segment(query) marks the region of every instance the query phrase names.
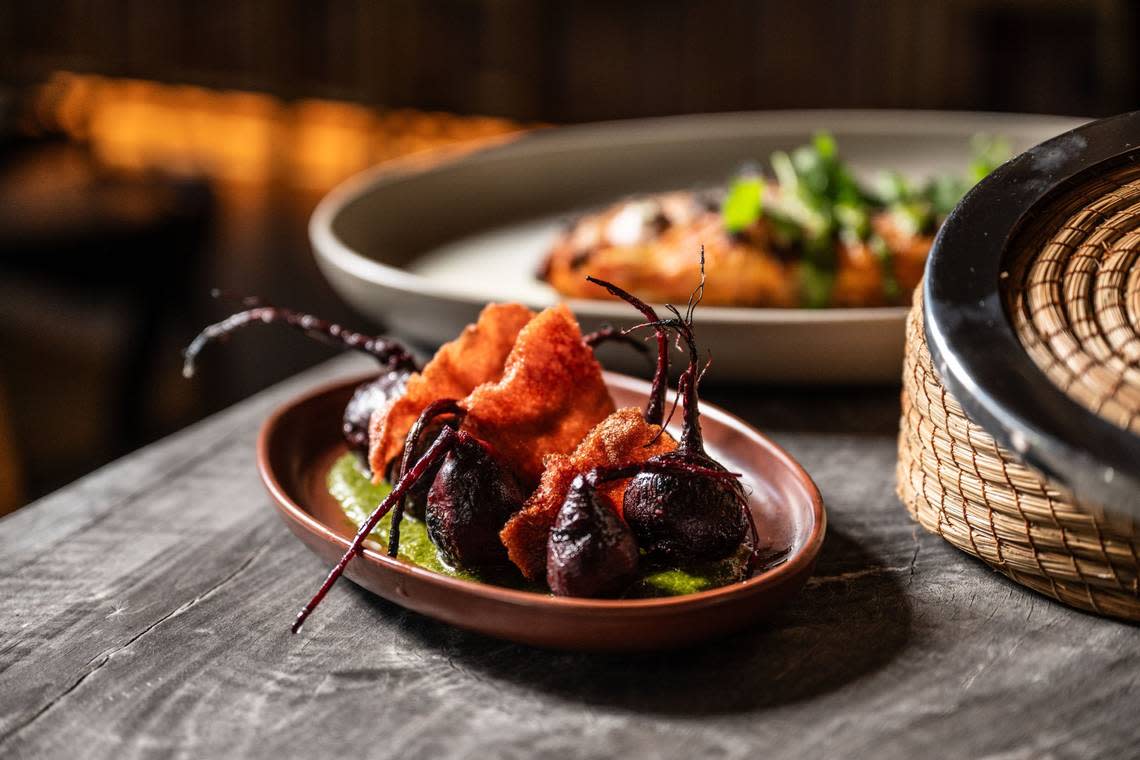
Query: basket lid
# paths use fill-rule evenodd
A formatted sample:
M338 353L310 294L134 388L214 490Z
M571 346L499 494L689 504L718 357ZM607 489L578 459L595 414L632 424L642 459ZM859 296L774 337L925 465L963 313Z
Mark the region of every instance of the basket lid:
M927 263L924 291L925 325L930 352L944 384L969 414L1002 444L1080 499L1140 518L1140 111L1090 123L1041 144L1003 165L965 196L938 234Z

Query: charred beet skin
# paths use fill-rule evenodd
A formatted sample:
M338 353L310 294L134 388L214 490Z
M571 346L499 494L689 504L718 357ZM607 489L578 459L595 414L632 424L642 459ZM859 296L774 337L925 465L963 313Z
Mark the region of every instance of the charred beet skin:
M429 536L445 560L454 565L465 567L477 567L503 565L508 561L506 550L499 537L499 533L509 518L522 506L525 496L511 475L498 465L484 443L467 435L459 441L446 456L428 492L425 517Z
M624 495L623 512L639 544L649 555L680 565L724 558L738 549L748 528L744 495L739 482L734 479L711 478L706 474L693 474L680 470L659 472L643 471L632 479ZM654 458L657 464L693 464L708 470L728 473L719 463L707 456L679 449Z
M547 580L552 592L559 596L602 597L619 595L636 577L639 551L629 527L597 492L594 479L587 475L579 475L573 481L566 499L559 512L548 540L547 565Z
M404 394L410 371L403 369L392 369L382 374L374 380L366 382L357 387L345 408L342 419L342 433L350 448L361 454L367 454L369 443L369 422L373 412L378 408L384 407Z
M487 566L507 563L507 554L498 534L509 517L523 505L524 495L511 474L500 468L485 443L458 429L465 413L454 399L441 399L429 405L408 433L401 462L391 468L392 490L360 526L351 545L295 620L291 631L296 634L357 554L362 552L364 541L388 513L394 509L388 554L396 556L399 546L399 527L405 508L412 508L428 483L423 507L430 537L446 560L462 566ZM261 316L239 314L204 331L186 353L188 364L207 341L251 321L284 321L307 332L333 338L354 348L361 347L344 339L342 329L307 316L274 310ZM609 341L620 341L646 352L643 344L610 327L582 337L585 344L592 348ZM663 374L663 357L658 357L658 375ZM663 408L663 390L653 396L661 398L656 407ZM435 418L450 415L452 419L441 423ZM367 419L354 410L354 418ZM350 431L346 420L346 438Z
M639 555L638 546L629 527L596 489L600 481L629 476L637 471L628 467L607 471L598 469L579 475L573 480L557 515L547 543L547 580L552 592L559 596L598 597L619 595L636 577ZM668 334L653 308L620 287L604 280L588 277L587 279L638 309L656 329L658 345L656 367L644 415L646 422L653 426L663 423L668 372ZM625 333L615 333L611 327L610 334L628 337Z
M623 513L641 548L651 555L679 564L721 559L737 551L751 526L754 551L757 543L752 517L742 486L735 478L711 477L684 471L691 468L728 474L726 470L705 452L700 424L698 388L702 373L699 366L699 355L692 328L692 314L703 293L704 259L702 250L701 263L702 281L690 299L686 316L671 308L676 318L659 323L675 330L688 349L689 364L681 376L678 389L683 403L683 424L678 449L652 458L626 489L623 501ZM654 471L658 465L673 466L675 470Z
M388 476L389 483L394 483L424 455L430 445L441 433L444 426L449 425L457 429L465 413L454 399L439 399L426 406L407 434L402 459L392 462ZM389 555L395 557L398 551L400 523L405 512L418 519L424 519L428 492L441 466L442 460L420 480L410 488L406 497L395 508L389 546ZM439 418L449 416L456 418L452 421Z

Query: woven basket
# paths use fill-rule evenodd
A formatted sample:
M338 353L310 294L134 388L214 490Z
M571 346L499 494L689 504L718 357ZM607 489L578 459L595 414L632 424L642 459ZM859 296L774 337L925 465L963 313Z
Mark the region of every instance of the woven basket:
M1011 266L1006 293L1006 305L1019 340L1038 367L1071 398L1113 424L1140 435L1140 191L1140 167L1129 166L1092 181L1055 203L1034 226L1038 234L1025 236L1010 253Z
M970 420L942 385L932 365L923 330L921 287L908 319L899 444L898 494L914 518L923 526L1021 584L1073 606L1112 617L1140 622L1140 530L1132 520L1110 516L1094 506L1079 503L998 445L986 431ZM1011 313L1037 315L1046 333L1021 331L1035 320L1014 318L1020 336L1039 365L1057 382L1082 383L1082 390L1071 395L1121 426L1137 425L1136 406L1124 415L1115 404L1126 381L1105 383L1090 377L1088 372L1072 372L1078 380L1060 381L1060 367L1072 370L1080 352L1093 352L1089 341L1076 340L1077 351L1063 345L1062 330L1052 330L1044 320L1057 316L1035 307L1021 313L1011 303ZM1028 288L1011 290L1015 304L1033 303L1037 294L1033 286L1065 288L1060 277L1053 278L1047 266L1041 279L1027 278ZM1132 325L1139 324L1138 268L1133 265L1126 297L1108 299L1117 308L1132 309ZM1119 354L1092 353L1097 367L1111 367ZM1077 311L1097 305L1074 306ZM1114 337L1102 336L1110 346ZM1031 273L1032 264L1019 271ZM1057 361L1054 350L1066 358ZM1033 348L1052 345L1052 350Z

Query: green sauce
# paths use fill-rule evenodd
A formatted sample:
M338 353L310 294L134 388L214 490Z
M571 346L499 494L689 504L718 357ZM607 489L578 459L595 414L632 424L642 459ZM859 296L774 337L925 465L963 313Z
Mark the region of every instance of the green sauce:
M736 554L722 560L682 569L677 568L647 569L631 589L627 596L638 598L669 596L676 596L704 591L734 583L741 579L749 552L748 548L743 546Z
M365 474L357 457L350 453L339 458L333 465L327 477L327 485L330 493L338 502L352 524L357 527L363 524L374 509L390 493L391 487L387 482L376 485ZM425 523L405 514L400 527L400 541L398 557L402 560L441 574L471 580L478 580L473 574L457 569L444 562L428 535ZM389 540L392 516L391 511L378 524L369 537L386 551Z
M647 568L626 596L632 598L674 596L699 592L732 583L740 579L748 549L743 548L737 554L724 560L684 569L672 568ZM443 575L542 593L549 593L544 585L529 584L516 573L491 575L458 569L443 561L428 535L425 523L406 514L401 522L399 559ZM391 490L389 483L373 484L363 470L357 457L350 453L337 459L327 475L327 486L330 494L337 500L352 526L359 526ZM391 516L389 512L368 537L386 550L390 534Z

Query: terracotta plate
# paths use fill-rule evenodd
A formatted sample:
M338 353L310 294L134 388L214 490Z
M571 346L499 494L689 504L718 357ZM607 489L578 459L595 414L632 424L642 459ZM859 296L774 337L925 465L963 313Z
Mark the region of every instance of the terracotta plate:
M797 592L810 576L826 530L822 498L808 475L788 454L744 422L715 407L702 404L702 422L707 448L730 469L743 473L743 482L752 492L750 504L761 533L766 566L746 582L686 596L639 600L593 600L562 598L449 578L370 550L350 563L346 575L359 585L397 604L459 627L526 644L572 650L615 651L651 650L683 645L739 629L757 621ZM281 407L264 423L258 443L259 472L280 514L292 531L330 566L347 550L354 531L325 487L326 474L334 460L346 451L339 434L339 418L353 388L366 377L322 387ZM618 407L644 404L649 383L608 372L605 378ZM310 587L298 588L292 603L299 609L322 580L315 574Z

